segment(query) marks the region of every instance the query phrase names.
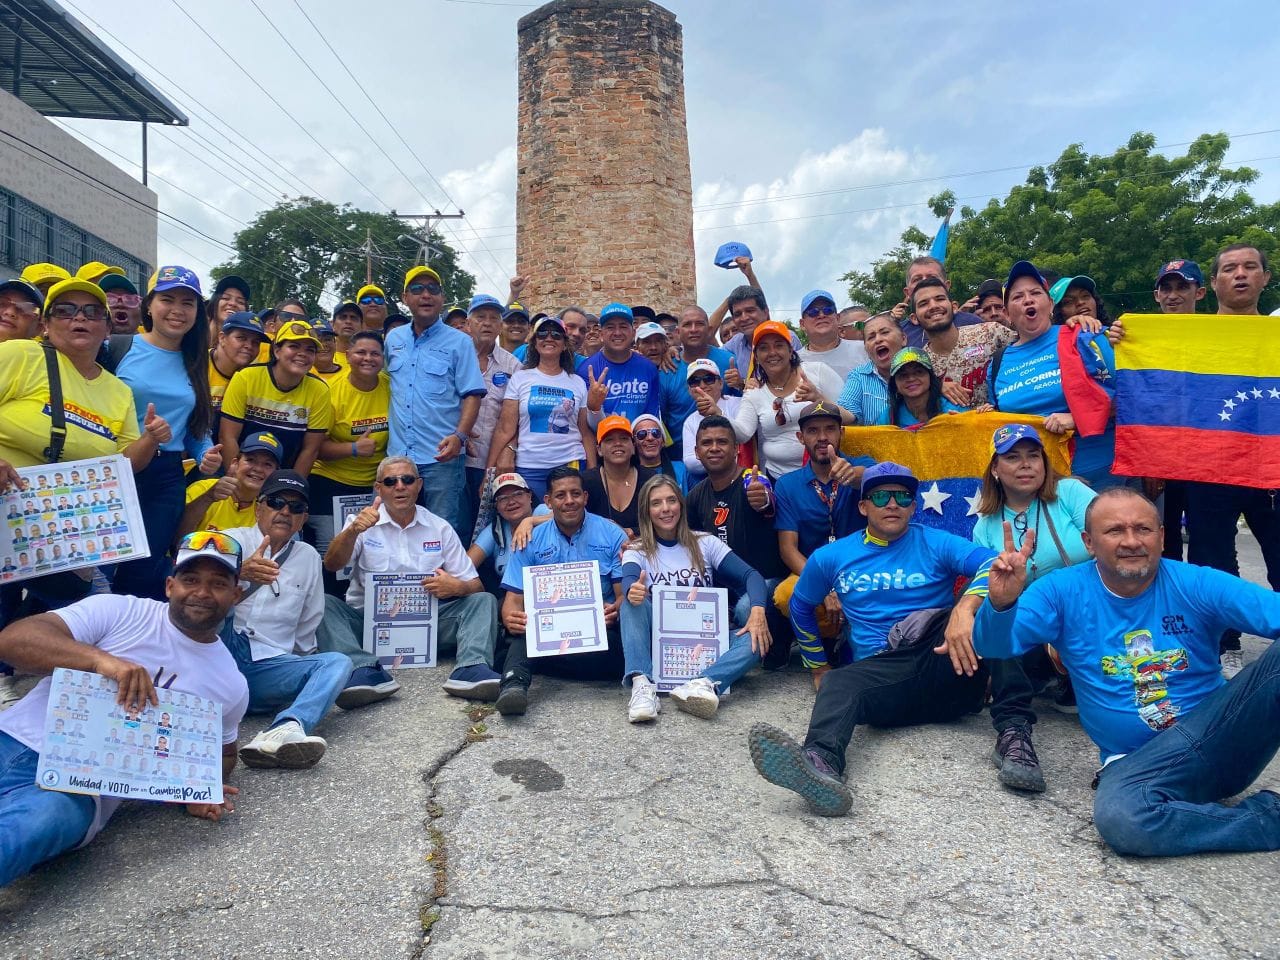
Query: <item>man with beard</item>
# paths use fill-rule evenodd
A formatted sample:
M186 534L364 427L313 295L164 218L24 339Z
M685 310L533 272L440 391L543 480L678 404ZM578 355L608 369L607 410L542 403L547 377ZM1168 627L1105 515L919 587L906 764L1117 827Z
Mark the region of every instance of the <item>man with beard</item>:
M987 403L987 368L994 351L1013 343L1017 335L1009 328L997 323L984 322L958 327L955 322L955 311L948 288L942 280L929 276L920 280L911 296L911 305L916 324L924 331L925 351L932 362L934 371L943 382L943 392L947 399L961 407L972 407Z
M141 313L141 297L133 284L127 277L116 274L108 274L102 278L98 285L106 293L111 323L110 334L133 335L138 332L142 324Z
M0 715L0 835L6 839L0 850L0 888L28 872L36 865L92 839L118 807L120 799L44 790L35 781L51 684L48 674L59 667L97 673L118 682L117 704L134 715L159 703L154 687L171 685L222 704L222 773L224 782L235 764L238 726L248 704L248 689L229 652L219 640L219 630L239 595L240 545L223 534L201 532L183 538L176 552L174 573L166 580L167 603L125 595L94 595L64 608L14 622L0 634L0 659L28 672L47 675L18 703ZM216 821L233 809L234 787L224 786L224 802L186 805L189 815Z
M940 261L930 256L921 256L912 260L908 267L906 282L903 289L904 301L894 306L890 314L899 324L905 338L907 346L920 347L924 345L924 333L917 316L913 314L910 303L915 290L924 278L934 278L942 282L945 288L950 292L950 283L944 266ZM957 327L961 327L982 322L982 318L972 313L961 311L954 314L954 322Z

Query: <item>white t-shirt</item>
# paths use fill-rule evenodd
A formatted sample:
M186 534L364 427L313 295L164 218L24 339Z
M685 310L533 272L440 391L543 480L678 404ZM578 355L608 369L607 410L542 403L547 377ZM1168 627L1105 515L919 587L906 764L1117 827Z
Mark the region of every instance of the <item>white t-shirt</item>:
M506 399L519 401L519 415L517 468L544 470L576 460L585 460L586 455L578 422L579 411L586 408L587 386L580 376L562 371L551 377L535 368L517 370L508 385Z
M869 358L863 342L840 339L836 347L828 351L816 352L806 347L798 351L802 362L817 362L826 364L838 375L843 383L853 369L867 362Z
M773 403L776 396L768 387L747 390L737 413L731 418L738 441L743 444L759 433L761 465L773 479L801 467L805 450L797 437L798 427L796 419L807 404L794 401L794 392L783 399L784 425L777 424ZM801 362L801 369L806 377L828 402L836 404L845 384L825 362Z
M705 471L696 456L696 432L703 419L703 415L695 410L684 422L682 434L683 442L683 461L686 468L688 489L691 489L695 482L706 476ZM741 404L741 397L722 396L717 405L722 415L732 421Z
M249 704L248 686L226 646L219 641L203 643L192 640L171 622L167 603L125 595L95 595L55 611L78 642L94 646L119 658L144 666L160 686L216 700L222 704L223 744L236 743L239 724ZM0 714L0 730L36 752L40 752L52 678L45 677L17 704ZM122 801L118 798L96 798L96 816L81 844L87 843L99 832Z
M646 586L679 586L710 587L714 585L713 574L731 550L714 535L695 531L704 564L696 570L688 551L680 544L667 545L658 541L656 556L651 560L639 550L631 548L624 550L622 564L635 563L646 573Z

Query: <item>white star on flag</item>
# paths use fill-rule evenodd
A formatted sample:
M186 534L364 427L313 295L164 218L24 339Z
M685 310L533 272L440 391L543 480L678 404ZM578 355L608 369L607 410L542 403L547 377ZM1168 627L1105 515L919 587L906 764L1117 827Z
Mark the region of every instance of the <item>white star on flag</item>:
M1268 392L1269 398L1276 399L1280 399L1280 390L1275 388L1271 388Z
M943 503L953 495L940 490L936 481L934 481L930 489L922 490L921 493L924 504L923 510L932 510L938 514L943 515Z
M1259 389L1255 387L1251 391L1252 396L1259 399L1263 397L1263 392Z
M979 506L982 494L980 485L975 491L973 495L964 498L968 505L968 509L966 516L979 516Z
M1234 409L1236 405L1235 401L1231 399L1224 400L1224 407L1228 409Z
M1243 391L1239 391L1235 394L1238 399L1243 401L1248 399L1248 395Z
M1220 420L1225 421L1230 421L1231 417L1230 413L1223 411L1219 413Z

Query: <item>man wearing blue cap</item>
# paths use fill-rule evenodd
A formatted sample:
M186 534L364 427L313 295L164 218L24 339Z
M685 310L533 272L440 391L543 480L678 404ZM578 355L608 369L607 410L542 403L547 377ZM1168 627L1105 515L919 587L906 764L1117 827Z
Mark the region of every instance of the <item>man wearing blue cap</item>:
M616 301L605 306L600 315L603 344L600 351L579 364L577 372L588 385L588 421L593 430L605 416L620 415L633 422L642 413L660 417L658 367L647 358L632 351L635 338L635 320L632 308Z
M834 297L825 290L815 289L805 295L801 303L801 325L809 342L799 352L801 361L814 361L825 363L839 376L841 383L845 382L853 369L867 362L869 358L864 345L860 341L842 339L839 325L839 315Z
M986 663L967 676L958 658L946 656L952 644L959 650L969 645L975 617L987 593L987 575L996 553L938 529L910 523L918 487L917 478L903 465L885 462L866 469L861 481L859 509L866 518L867 528L816 550L810 557L791 597L791 619L807 660L813 662L818 692L803 747L781 730L766 724L754 724L749 734L750 753L758 771L769 781L801 794L818 815L835 816L848 812L853 796L843 777L846 751L858 723L892 727L953 720L983 708L988 674ZM833 589L840 600L847 621L854 663L830 671L818 633L816 612ZM1016 757L1039 769L1028 737ZM955 580L962 575L970 580L960 600L953 600Z
M344 366L349 366L346 357L346 353L349 347L351 337L361 330L363 326L363 312L358 304L354 302L345 302L337 306L333 313L331 325L337 341L334 356L335 361Z
M478 294L472 297L468 307L468 329L486 390L466 450L465 464L467 477L468 519L464 529L470 530L478 514L485 467L505 396L507 384L520 366L520 361L498 343L502 322L503 306L495 296Z

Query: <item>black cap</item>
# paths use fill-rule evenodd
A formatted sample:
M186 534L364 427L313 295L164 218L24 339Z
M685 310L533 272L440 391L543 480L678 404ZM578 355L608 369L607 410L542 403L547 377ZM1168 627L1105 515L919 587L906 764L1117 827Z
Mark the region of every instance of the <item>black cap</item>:
M383 330L385 334L392 326L410 322L410 317L397 311L388 313L383 322Z
M227 289L236 289L242 294L247 302L251 299L251 293L249 285L243 278L233 275L227 275L216 282L212 298L215 302Z
M827 401L819 401L810 403L803 408L797 419L797 424L802 427L806 422L813 419L826 418L834 419L838 424L843 422L841 412L838 406Z
M653 321L656 322L657 318L657 314L651 307L644 305L632 305L631 309L634 318L637 324L643 320Z
M1003 286L1000 280L994 279L987 279L982 282L979 287L976 296L979 303L986 298L990 296L1000 297L1003 301Z
M359 304L354 302L343 302L333 309L332 316L334 319L341 313L345 311L354 311L358 316L363 317L363 311Z
M309 506L309 485L306 477L293 470L281 469L272 473L263 484L259 495L259 499L278 493L293 493L301 497Z

